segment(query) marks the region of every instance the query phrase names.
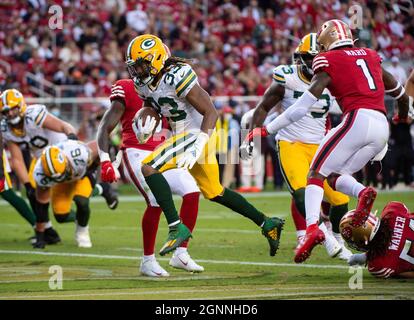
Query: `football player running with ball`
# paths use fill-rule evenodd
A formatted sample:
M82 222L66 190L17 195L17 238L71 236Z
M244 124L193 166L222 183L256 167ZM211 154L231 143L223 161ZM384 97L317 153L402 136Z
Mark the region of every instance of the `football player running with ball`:
M351 175L361 169L372 159L381 160L386 153L389 131L384 98L385 92L398 99L399 118L406 118L412 101L405 93L403 87L387 72L381 66L381 59L376 51L366 48L355 48L351 31L348 25L339 20L331 20L324 23L318 32L317 39L321 52L314 58L312 68L315 74L308 90L289 108L265 127L257 128L250 132L247 139L250 145L254 136L263 136L274 133L303 118L319 100L326 88L335 96L343 112L343 121L325 136L317 150L311 165L305 192L305 206L307 227L305 238L295 255L295 263L301 263L309 257L313 248L325 240L324 234L318 227L321 203L324 196L323 184L326 178L333 189L359 199L352 223L355 227L362 225L368 217L377 194L373 188L363 186Z
M187 169L194 178L205 198L223 205L243 215L251 220L262 229L262 233L268 240L270 247L270 255L274 256L277 250L284 221L278 218L269 218L249 203L241 195L223 187L219 180L219 169L215 154L216 135L214 130L218 116L217 112L209 96L198 84L197 76L190 64L180 58L170 57L168 49L158 37L148 34L135 37L129 44L126 55L126 63L139 95L144 101L145 106L153 108L167 118L174 134L143 160L142 172L148 185L165 215L169 226L169 233L167 241L160 250L160 254L164 255L173 251L192 236L187 226L181 222L174 204L170 186L162 173L178 167Z
M277 151L281 169L284 179L293 198L292 213L296 226L302 230L298 231L298 246L303 239L306 227L305 216L305 189L310 165L318 147L327 132L328 123L327 114L335 100L326 88L320 99L302 119L278 131L276 138ZM270 110L280 102L282 110L289 108L309 87L313 75L312 62L318 51L316 39L316 33L310 33L304 37L295 51L298 63L291 65L280 65L273 70L273 82L255 109L250 111L243 116L242 122L251 123L249 127L253 129L262 126ZM332 257L338 257L346 261L352 253L343 245L343 240L339 232L339 221L348 210L349 197L334 190L325 181L324 186L325 199L330 205L329 217L335 237L329 232L324 223L319 224L324 233L326 238L324 244L328 253ZM250 147L248 143L243 143L240 149L241 158L251 158Z
M102 181L115 182L116 176L110 160L109 161L108 146L109 136L117 124L121 122L122 132L122 158L124 171L127 178L143 196L147 204L147 207L142 218L142 228L144 255L141 262L140 271L144 276L159 277L169 276L168 272L160 266L154 255L155 243L160 217L162 211L153 194L149 188L141 171L142 160L152 153L157 146L162 143L164 137L160 135L151 138L151 135L135 134L137 130L152 132L155 128L155 120L145 119L145 123L140 119L133 121L138 111L142 109L143 102L136 92L133 80L129 79L120 79L113 85L110 98L111 106L104 115L98 129L97 138L102 166L101 175ZM192 231L195 226L198 214L199 190L194 180L187 170L180 169L175 169L164 172L164 176L174 193L180 195L183 199L180 216L184 224ZM187 252L188 241L184 241L175 252L169 263L173 267L186 270L190 272L201 272L205 269L196 263ZM140 126L139 130L136 125Z

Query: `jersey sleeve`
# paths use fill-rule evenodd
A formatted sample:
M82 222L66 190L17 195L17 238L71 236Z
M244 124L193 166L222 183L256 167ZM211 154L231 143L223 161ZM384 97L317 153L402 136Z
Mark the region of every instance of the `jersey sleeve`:
M110 100L111 102L115 100L120 100L125 101L125 91L124 87L120 81L117 81L116 83L112 85L111 89Z
M383 268L375 266L368 266L368 271L374 276L378 278L388 278L395 274L395 270L392 268Z
M176 94L178 98L185 98L189 92L198 82L198 78L195 72L190 65L186 64L180 64L171 68L171 69L166 75L165 80L173 86L175 90Z
M36 181L36 186L41 187L50 187L54 185L55 184L53 180L47 177L44 173L41 163L40 159L38 159L35 165L33 172L33 176L35 183Z
M27 121L30 121L36 127L42 127L43 123L45 120L48 113L47 109L45 105L31 105L28 109L26 115Z
M313 61L312 67L314 74L318 73L323 71L329 73L329 68L330 70L331 65L328 58L325 54L321 53L316 56Z
M287 66L281 65L273 69L273 75L272 77L273 79L276 83L284 86L286 83L285 73L284 68Z

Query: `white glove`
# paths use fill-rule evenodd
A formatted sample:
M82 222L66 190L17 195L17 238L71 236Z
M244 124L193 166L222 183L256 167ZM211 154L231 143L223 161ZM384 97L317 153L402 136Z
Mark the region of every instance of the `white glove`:
M139 117L133 120L132 127L135 134L139 143L142 144L146 143L151 137L156 124L156 120L155 118L148 115L145 122L145 125L143 125L143 119Z
M186 150L178 160L177 163L177 167L179 168L192 169L195 164L202 154L203 151L205 146L209 140L209 135L203 132L200 132L197 137L197 138L193 144Z
M253 141L247 142L249 141L243 141L243 142L239 148L240 158L243 160L249 160L253 158L254 141L253 143Z
M348 259L348 263L350 266L359 265L365 265L366 263L367 258L365 253L360 253L362 254L354 254Z

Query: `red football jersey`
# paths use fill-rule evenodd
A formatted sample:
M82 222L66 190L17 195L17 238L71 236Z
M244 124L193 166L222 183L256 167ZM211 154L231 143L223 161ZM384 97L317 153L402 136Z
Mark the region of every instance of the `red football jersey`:
M382 77L381 58L376 51L366 48L347 48L328 51L318 54L313 61L313 70L315 74L322 71L328 73L331 79L328 89L338 102L344 114L348 113L349 111L362 108L378 110L386 114L386 110L384 102L385 91Z
M370 273L377 277L388 278L404 272L414 271L414 214L410 214L406 206L399 202L390 202L384 209L381 216L381 220L385 219L389 219L392 236L391 241L385 254L377 257L368 262L368 269Z
M156 142L152 137L144 144L139 144L132 127L132 121L137 111L141 109L143 105L143 102L138 95L135 89L133 81L130 79L120 79L112 86L110 100L112 101L116 99L122 100L125 106L125 111L121 118L122 145L121 148L134 148L152 151L165 140L157 137Z

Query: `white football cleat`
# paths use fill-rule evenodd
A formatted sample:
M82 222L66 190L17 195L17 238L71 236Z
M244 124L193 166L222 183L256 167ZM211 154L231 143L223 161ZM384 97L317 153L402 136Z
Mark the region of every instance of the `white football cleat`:
M324 232L325 236L325 240L323 243L327 252L329 256L333 258L339 255L342 250L342 246L340 244L332 234L333 233L329 232L325 224L323 223L318 227Z
M204 267L201 266L196 263L190 256L187 251L182 251L178 248L174 253L170 260L169 265L175 268L197 273L202 272L204 271Z
M88 226L84 227L82 227L78 225L76 225L75 239L78 245L78 247L83 248L91 248L92 246L91 240L90 239L89 230Z
M342 250L338 256L339 259L343 260L348 261L353 254L345 245L344 239L342 237L339 233L333 233L333 234L335 238L341 246L342 248Z
M161 267L155 258L151 259L142 259L141 262L140 269L140 273L145 276L152 277L169 277L169 273Z

